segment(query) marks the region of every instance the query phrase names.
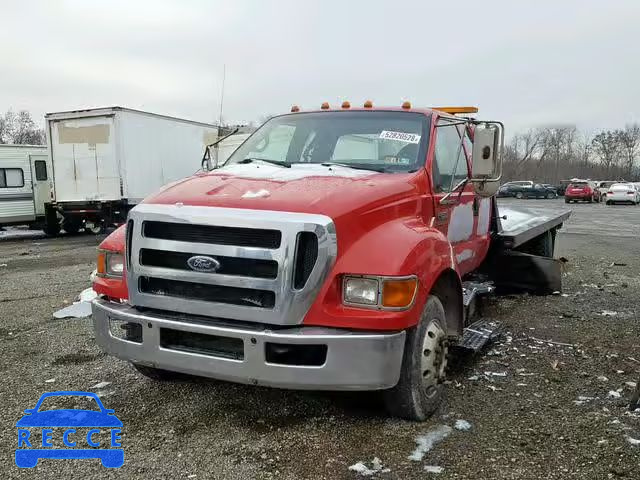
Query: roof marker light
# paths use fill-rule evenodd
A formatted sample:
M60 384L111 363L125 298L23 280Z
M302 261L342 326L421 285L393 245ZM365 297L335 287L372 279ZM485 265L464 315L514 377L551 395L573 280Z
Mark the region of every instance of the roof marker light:
M478 112L478 108L469 106L467 107L433 107L434 110L438 110L447 113L455 115L456 114L470 114Z
M327 102L323 102L321 106L321 109L326 110L330 108L329 103Z
M402 104L402 109L411 109L411 103L408 101L404 101Z
M365 107L363 108L372 108L373 106L373 104L371 100L367 100L368 101L365 101L363 106Z
M300 110L299 106L295 105L294 104L291 108L291 112L294 113L299 112Z
M344 109L349 109L350 107L350 102L346 101L343 101L342 105L340 106Z

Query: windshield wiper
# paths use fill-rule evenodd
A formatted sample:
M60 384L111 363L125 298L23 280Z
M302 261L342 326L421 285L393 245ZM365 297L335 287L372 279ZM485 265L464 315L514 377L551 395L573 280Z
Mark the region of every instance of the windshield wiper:
M246 158L241 161L237 162L240 164L246 164L258 161L264 162L276 165L287 168L291 168L291 163L284 161L275 160L260 158Z
M359 164L349 164L333 162L326 162L320 164L323 166L338 166L350 168L354 169L365 170L373 171L381 173L385 173L386 169L383 167L378 167L370 166Z

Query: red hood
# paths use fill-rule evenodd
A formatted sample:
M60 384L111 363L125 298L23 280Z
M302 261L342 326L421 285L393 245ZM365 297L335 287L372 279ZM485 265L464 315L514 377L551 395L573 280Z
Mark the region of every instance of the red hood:
M261 164L232 165L206 174L200 174L169 185L159 192L145 199L144 203L163 204L181 203L194 206L210 206L323 214L335 219L349 213L362 213L388 205L416 201L419 197L417 178L422 174L387 174L337 167L328 168L317 165L293 165L291 169Z

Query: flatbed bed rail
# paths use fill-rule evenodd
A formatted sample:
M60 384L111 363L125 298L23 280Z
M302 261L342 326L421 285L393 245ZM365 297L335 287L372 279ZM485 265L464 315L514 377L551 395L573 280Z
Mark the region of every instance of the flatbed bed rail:
M513 249L554 228L560 228L564 222L568 219L571 214L571 210L566 209L560 210L555 210L543 208L536 208L517 206L513 206L501 204L497 206L498 218L497 224L498 228L494 235L495 240L501 242L503 247L507 249Z

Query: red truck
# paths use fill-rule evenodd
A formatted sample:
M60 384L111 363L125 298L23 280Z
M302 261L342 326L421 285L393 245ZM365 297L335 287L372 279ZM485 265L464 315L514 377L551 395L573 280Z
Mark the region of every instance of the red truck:
M421 421L433 413L442 396L448 353L453 345L478 350L491 335L491 327L471 314L477 295L495 288L545 292L560 289L560 269L553 257L555 233L569 214L498 208L495 197L501 173L503 124L463 116L478 111L473 107L418 109L406 102L399 108L374 108L370 101L355 109L346 102L340 108L303 112L294 106L291 113L268 120L234 152L225 165L170 184L131 210L127 222L100 244L93 311L96 340L107 352L132 363L139 373L160 381L186 374L282 388L321 390L381 390L390 415Z

